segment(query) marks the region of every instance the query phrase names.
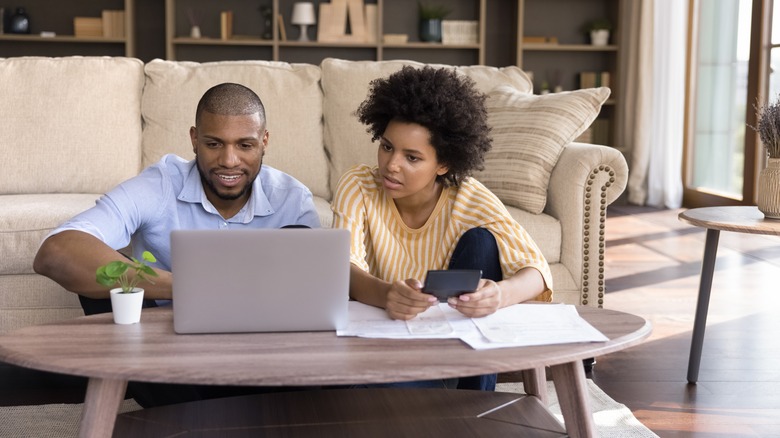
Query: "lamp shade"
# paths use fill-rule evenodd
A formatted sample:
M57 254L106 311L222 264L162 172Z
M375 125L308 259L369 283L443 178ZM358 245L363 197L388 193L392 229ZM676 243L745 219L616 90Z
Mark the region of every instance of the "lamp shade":
M296 2L293 6L293 10L292 14L291 23L297 25L310 25L316 23L314 5L310 2Z

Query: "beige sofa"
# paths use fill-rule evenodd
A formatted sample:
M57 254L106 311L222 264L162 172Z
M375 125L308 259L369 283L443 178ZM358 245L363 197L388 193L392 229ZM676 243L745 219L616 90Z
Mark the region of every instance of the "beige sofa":
M15 58L0 60L0 145L4 163L0 184L0 331L82 315L76 296L32 271L32 260L44 236L59 223L94 204L97 197L169 152L192 158L187 129L193 124L196 102L208 87L227 80L251 86L262 98L267 108L270 148L264 162L294 175L311 189L324 227L331 224L329 204L335 184L344 170L359 162L374 163L376 147L352 113L366 94L369 81L401 68L402 61L356 62L328 59L317 65L252 61L197 64L156 60L146 64L132 58ZM538 242L552 269L556 301L601 307L604 298L603 265L605 208L624 191L628 171L622 155L609 147L571 143L550 160L544 184L534 185L544 211L538 214L517 207L512 191L524 196L535 191L515 185L495 188L514 216ZM510 85L523 99L533 99L529 78L517 67L498 68L475 66L457 68L477 82L479 88L487 93L499 84ZM500 154L492 157L480 178L502 184L502 172L527 169L525 165L502 170L497 168L513 161ZM529 116L526 107L520 118L536 125L542 123ZM604 93L592 105L599 107Z

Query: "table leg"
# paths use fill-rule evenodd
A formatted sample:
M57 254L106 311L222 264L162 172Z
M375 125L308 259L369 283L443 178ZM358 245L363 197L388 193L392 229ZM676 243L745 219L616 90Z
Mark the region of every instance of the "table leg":
M540 367L521 371L522 375L524 391L526 394L538 397L546 407L548 403L545 367Z
M110 379L90 378L88 383L83 411L82 413L79 436L83 438L92 437L108 437L112 435L116 418L120 404L124 397L128 381Z
M571 438L590 438L598 436L596 432L590 402L582 360L577 361L551 366L552 376L565 424L566 431Z
M687 377L688 383L697 383L699 370L710 297L720 231L713 229L708 229L707 232L701 272L699 289L696 308L689 359Z

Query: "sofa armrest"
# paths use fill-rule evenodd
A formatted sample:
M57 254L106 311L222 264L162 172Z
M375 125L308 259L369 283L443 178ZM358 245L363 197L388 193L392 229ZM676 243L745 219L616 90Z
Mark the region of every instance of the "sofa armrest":
M606 207L619 197L626 187L628 176L628 168L624 157L619 151L611 147L582 143L571 143L565 147L551 174L545 211L560 221L562 236L560 261L570 271L581 292L579 304L599 307L603 306L605 289L604 278L604 264Z

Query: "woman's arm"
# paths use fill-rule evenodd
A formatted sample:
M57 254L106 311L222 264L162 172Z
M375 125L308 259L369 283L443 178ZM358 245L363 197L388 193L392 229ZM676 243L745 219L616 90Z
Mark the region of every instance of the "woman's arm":
M394 319L409 320L438 302L436 297L421 292L422 285L419 280L411 279L403 281L387 282L375 277L369 273L352 264L350 274L350 297L360 302L385 309L390 317Z
M485 279L481 280L479 288L475 292L450 298L448 302L450 306L469 317L482 317L493 313L500 308L534 299L546 290L546 285L541 272L534 268L524 268L508 278L499 282Z

